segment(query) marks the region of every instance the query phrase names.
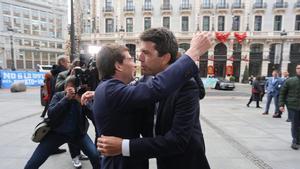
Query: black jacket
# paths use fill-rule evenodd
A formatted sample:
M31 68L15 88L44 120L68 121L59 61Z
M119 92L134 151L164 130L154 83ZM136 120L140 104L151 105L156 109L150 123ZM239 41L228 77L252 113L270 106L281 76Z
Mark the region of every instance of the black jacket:
M89 126L89 124L86 117L85 112L79 102L78 102L74 100L67 100L65 96L65 92L57 92L53 97L49 106L48 112L48 116L50 120L50 122L51 130L62 134L67 134L66 128L73 124L66 120L68 115L70 115L71 107L76 112L72 112L78 117L75 117L77 124L74 125L77 126L79 130L77 133L81 135L86 134Z
M194 80L190 80L166 99L159 102L159 107L157 113L157 118L155 130L156 132L156 137L152 138L132 139L130 141L130 156L137 157L157 158L157 163L158 169L210 169L209 165L205 155L205 147L199 117L199 89L197 84Z

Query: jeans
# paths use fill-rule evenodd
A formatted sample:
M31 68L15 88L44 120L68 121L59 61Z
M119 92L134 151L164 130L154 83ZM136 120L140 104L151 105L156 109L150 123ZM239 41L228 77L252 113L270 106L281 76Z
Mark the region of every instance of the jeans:
M288 112L290 112L291 118L291 129L292 139L293 137L292 143L299 144L300 144L300 111L298 110L288 109Z
M67 143L78 146L89 158L90 161L93 167L93 169L98 169L100 168L99 155L95 145L87 134L77 138L73 138L53 132L49 132L36 148L33 154L27 163L25 167L25 169L38 169L47 159L52 153L54 151L63 144Z
M267 101L266 106L265 113L268 113L269 112L270 104L272 100L273 96L274 97L275 113L280 113L279 108L279 95L276 95L274 96L271 94L268 94L267 97Z

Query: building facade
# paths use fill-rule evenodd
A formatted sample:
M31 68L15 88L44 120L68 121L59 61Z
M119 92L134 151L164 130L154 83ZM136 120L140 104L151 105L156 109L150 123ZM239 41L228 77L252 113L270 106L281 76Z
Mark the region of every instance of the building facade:
M37 64L55 64L57 57L65 52L64 47L65 39L67 35L67 17L68 5L66 0L26 0L22 1L14 0L0 0L0 66L5 69L12 69L13 67L18 70L32 70L36 69Z
M78 0L86 7L81 9L83 18L80 30L80 47L83 52L87 53L88 46L93 45L102 45L106 43L120 43L126 45L133 56L137 56L139 43L138 37L140 33L149 28L154 27L166 27L175 33L180 48L186 50L193 35L197 31L210 31L214 33L216 38L213 46L205 55L200 57L199 68L202 77L213 76L218 77L235 76L237 81L241 81L246 68L249 70L249 75L260 76L270 76L273 69L277 69L282 71L287 70L293 75L295 71L296 64L300 62L300 1L296 0L204 0L103 0L99 1L91 0Z

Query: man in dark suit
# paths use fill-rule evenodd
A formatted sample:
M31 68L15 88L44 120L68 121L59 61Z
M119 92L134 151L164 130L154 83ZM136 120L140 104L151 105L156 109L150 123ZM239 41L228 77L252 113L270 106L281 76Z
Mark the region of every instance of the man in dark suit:
M150 158L157 157L157 164L159 169L172 169L176 168L193 169L210 169L209 165L205 155L204 141L199 120L199 85L192 79L187 80L182 78L180 73L175 73L165 74L166 72L175 71L183 71L178 69L178 64L185 66L181 62L186 56L184 55L175 62L178 45L174 36L167 33L160 29L151 29L141 34L141 54L139 59L141 62L142 70L145 75L153 75L157 77L164 75L168 75L166 81L159 82L167 88L177 88L176 92L169 92L167 91L159 93L152 99L147 101L156 101L156 123L154 133L155 138L134 138L122 137L116 134L110 133L106 134L98 139L98 148L103 155L112 156L121 154L126 157L137 158L137 157ZM199 43L194 38L191 42L191 47L185 54L189 56L193 56L193 49L195 49L195 43ZM141 97L136 97L132 105L141 105L146 101ZM137 92L144 96L150 95L141 90ZM166 37L173 40L167 42L163 40ZM172 48L167 48L168 43ZM167 97L161 97L162 93ZM134 97L128 95L127 98ZM120 93L122 96L125 92ZM195 56L202 56L198 54ZM124 140L120 138L126 138Z

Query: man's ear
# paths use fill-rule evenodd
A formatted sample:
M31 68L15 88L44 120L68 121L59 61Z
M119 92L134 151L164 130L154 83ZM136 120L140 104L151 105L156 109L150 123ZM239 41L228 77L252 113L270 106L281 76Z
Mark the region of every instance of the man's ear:
M172 54L168 53L162 56L162 64L164 65L168 65L171 59L171 55Z
M123 68L122 70L123 67L122 64L121 64L118 62L116 62L115 65L115 70L118 71L122 72Z

